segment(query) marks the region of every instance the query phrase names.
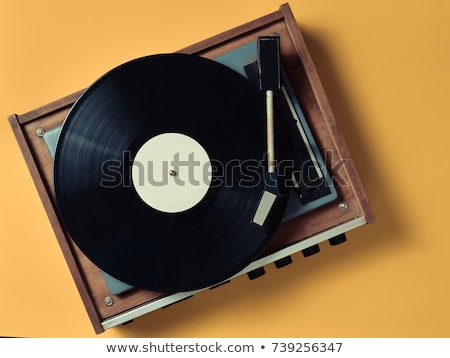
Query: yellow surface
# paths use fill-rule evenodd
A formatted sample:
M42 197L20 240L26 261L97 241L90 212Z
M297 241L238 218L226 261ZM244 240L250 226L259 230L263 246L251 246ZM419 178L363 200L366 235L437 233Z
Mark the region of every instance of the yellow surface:
M108 330L103 337L450 337L450 240L449 230L450 120L450 2L446 0L296 0L290 4L304 35L337 119L345 137L375 211L377 222L348 233L348 242L338 247L322 246L322 253L307 259L297 254L292 265L278 271L269 267L266 276L250 283L244 276L214 291L202 293L192 299L137 319L133 324ZM273 0L183 1L48 1L0 0L0 335L16 336L87 337L95 335L6 118L10 113L23 113L87 86L109 69L128 60L148 54L171 52L276 10L282 2Z

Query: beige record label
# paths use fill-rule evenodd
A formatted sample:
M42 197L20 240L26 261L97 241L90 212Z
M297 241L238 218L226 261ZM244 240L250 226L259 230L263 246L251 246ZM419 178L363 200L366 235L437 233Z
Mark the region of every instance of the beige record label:
M167 213L179 213L187 210L198 204L206 194L211 184L211 164L209 156L203 147L194 139L186 135L178 133L164 133L148 139L138 151L134 159L132 169L132 180L134 188L141 199L149 206L159 211Z

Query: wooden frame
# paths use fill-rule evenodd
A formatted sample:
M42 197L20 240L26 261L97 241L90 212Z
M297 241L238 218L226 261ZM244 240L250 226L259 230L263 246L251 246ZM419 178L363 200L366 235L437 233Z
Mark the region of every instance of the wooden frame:
M336 122L316 70L297 24L287 3L277 11L179 51L183 53L195 54L210 58L218 56L244 44L255 40L258 36L279 33L281 41L280 56L284 68L321 151L330 160L327 164L332 176L339 179L335 181L339 197L338 201L311 212L281 225L265 251L265 255L276 253L284 253L284 249L292 247L288 253L330 238L330 236L363 224L374 222L374 216L344 140ZM179 296L164 301L166 294L136 289L113 297L114 304L110 305L105 304L105 298L111 296L98 268L85 257L73 242L64 229L55 209L52 178L52 159L41 135L43 130L47 131L62 124L70 108L83 91L80 91L21 115L14 114L8 117L56 236L96 333L100 333L110 327L153 309L150 304L162 301L154 306L157 308L179 299ZM138 307L148 307L139 312ZM281 255L272 255L274 260ZM306 243L297 247L297 243Z

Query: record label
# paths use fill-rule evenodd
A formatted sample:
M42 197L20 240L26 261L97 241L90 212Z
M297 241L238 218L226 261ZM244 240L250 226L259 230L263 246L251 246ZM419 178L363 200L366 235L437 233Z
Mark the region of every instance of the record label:
M151 138L143 144L134 158L132 170L132 180L134 188L141 199L149 206L161 212L170 213L178 213L190 209L199 203L206 194L210 186L212 172L210 159L206 151L199 143L189 136L179 133L164 133Z

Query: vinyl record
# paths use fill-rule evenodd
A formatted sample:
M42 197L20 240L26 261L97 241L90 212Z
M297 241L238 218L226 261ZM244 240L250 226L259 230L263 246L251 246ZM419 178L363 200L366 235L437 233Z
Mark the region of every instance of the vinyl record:
M54 182L56 199L62 221L73 240L93 263L112 276L135 287L164 292L178 292L206 287L220 282L237 273L259 255L281 219L282 205L273 209L263 225L252 222L265 187L264 155L266 146L264 99L256 86L229 68L210 60L191 55L169 54L149 56L132 61L113 69L88 88L75 104L66 118L58 140L54 163Z

